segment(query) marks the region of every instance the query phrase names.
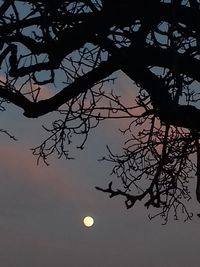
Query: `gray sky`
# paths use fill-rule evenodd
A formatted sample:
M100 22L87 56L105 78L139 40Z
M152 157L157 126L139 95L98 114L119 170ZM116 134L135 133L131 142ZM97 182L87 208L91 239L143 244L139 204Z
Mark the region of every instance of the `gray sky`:
M1 113L1 126L6 128L16 135L20 140L16 142L10 141L4 134L0 138L1 147L0 164L1 171L0 182L0 265L6 267L41 267L45 266L52 267L62 267L67 266L74 267L91 266L100 267L130 267L134 266L141 267L178 267L199 266L199 260L200 220L195 216L192 222L171 221L164 227L159 219L151 221L147 218L148 213L140 204L130 210L126 210L122 198L109 199L107 195L95 190L94 186L105 186L109 181L109 174L112 168L106 163L100 163L96 160L106 153L105 145L109 143L115 149L121 143L117 129L119 126L116 122L112 123L108 122L92 133L85 150L77 153L75 161L70 161L51 159L51 165L47 167L43 164L36 166L36 160L32 155L29 148L37 144L43 133L39 126L39 122L45 121L46 117L40 120L30 120L23 118L21 111L13 109L7 113ZM84 227L82 223L83 216L90 214L95 218L95 226L88 229ZM195 201L190 203L191 211L198 212L199 207ZM122 82L117 85L122 87Z

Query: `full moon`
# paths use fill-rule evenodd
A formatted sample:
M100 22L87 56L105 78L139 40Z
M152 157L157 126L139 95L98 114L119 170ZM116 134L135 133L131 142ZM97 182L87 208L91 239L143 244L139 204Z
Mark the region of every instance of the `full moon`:
M86 216L85 218L84 216L83 223L86 227L91 227L94 223L94 219L90 216Z

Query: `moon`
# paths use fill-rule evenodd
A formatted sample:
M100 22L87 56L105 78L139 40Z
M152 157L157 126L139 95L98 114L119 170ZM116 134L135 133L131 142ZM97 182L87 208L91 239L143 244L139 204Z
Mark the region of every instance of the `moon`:
M85 218L84 216L83 223L86 227L90 227L93 226L94 222L94 219L90 216L86 216Z

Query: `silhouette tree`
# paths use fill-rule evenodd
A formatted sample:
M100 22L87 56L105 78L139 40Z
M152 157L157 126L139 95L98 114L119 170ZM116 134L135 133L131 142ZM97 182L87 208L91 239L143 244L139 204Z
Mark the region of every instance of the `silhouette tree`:
M4 102L10 102L21 108L27 118L37 118L53 111L59 115L50 128L46 128L50 136L32 152L46 162L48 156L54 153L70 158L67 147L75 133L83 138L79 148L83 148L90 130L98 125L100 121L109 118L129 118L127 129L122 132L128 136L121 156L109 150L109 156L104 158L113 164L113 172L121 182L121 187L115 187L111 181L107 189L97 188L109 193L111 197L120 195L125 197L126 207L130 208L138 201L144 201L144 206L158 208L159 212L152 216L162 215L166 222L172 213L176 218L180 210L188 220L192 215L187 211L186 202L191 198L188 185L191 176L197 175L196 196L200 203L200 150L199 137L200 125L199 94L200 83L200 32L199 28L200 16L200 0L156 0L152 1L138 0L84 0L80 1L66 0L49 1L45 0L9 0L0 2L0 58L1 70L0 93L2 110ZM114 75L117 71L121 71L130 78L140 89L135 105L127 106L115 92L108 89L107 83L115 81ZM53 86L55 94L43 93L47 89L51 92Z

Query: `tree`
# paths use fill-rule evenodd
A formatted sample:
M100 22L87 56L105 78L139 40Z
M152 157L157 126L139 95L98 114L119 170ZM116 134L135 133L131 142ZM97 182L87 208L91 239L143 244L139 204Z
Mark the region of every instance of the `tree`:
M121 181L121 188L114 188L112 181L106 189L98 188L111 196L124 195L127 208L133 207L137 201L144 201L144 206L158 208L158 213L167 220L172 211L176 218L180 209L185 215L185 219L191 218L191 214L187 211L186 202L190 197L188 186L190 176L197 174L196 197L200 203L200 147L199 140L200 122L199 98L200 36L199 28L200 16L200 0L156 0L152 1L138 0L85 0L81 1L65 0L50 1L42 0L9 0L0 2L0 56L1 72L0 93L2 109L4 102L12 103L22 109L25 117L36 118L55 111L60 117L52 122L52 127L47 129L49 136L44 142L33 150L34 154L46 161L48 156L54 153L70 158L67 147L71 141L72 135L77 134L84 138L79 148L83 148L90 130L98 125L101 120L117 117L130 119L124 134L129 134L121 155L116 154L109 149L109 155L105 159L114 164L113 172ZM114 75L118 71L122 71L138 86L139 92L135 106L128 107L116 93L107 89L106 84L114 81ZM55 94L44 99L43 90L53 87L57 90Z

